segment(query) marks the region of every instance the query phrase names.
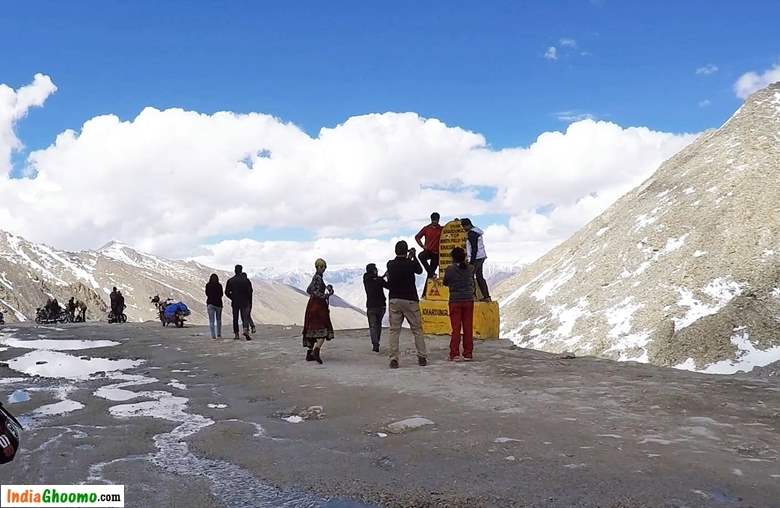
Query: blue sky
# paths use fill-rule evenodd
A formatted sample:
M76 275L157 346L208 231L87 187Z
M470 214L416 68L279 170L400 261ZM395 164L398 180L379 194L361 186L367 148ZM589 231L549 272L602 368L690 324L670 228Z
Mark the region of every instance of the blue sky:
M79 129L85 121L104 113L133 121L145 107L178 108L208 114L221 111L268 113L315 136L321 128L337 128L330 140L313 149L279 125L207 122L169 112L125 128L109 122L72 145L55 148L35 169L43 168L50 178L38 185L34 181L7 187L4 205L15 222L4 226L35 239L71 249L96 247L112 238L180 257L204 246L234 240L309 242L331 237L389 241L391 237L411 234L437 204L428 201L434 196L451 216L470 214L486 227L491 246L502 244L503 260L532 259L582 226L694 138L676 135L720 126L740 105L734 82L751 70L761 73L780 63L780 2L569 0L569 1L314 2L231 1L9 1L0 7L0 82L17 89L42 72L56 84L57 92L44 91L45 104L14 125L16 135L26 147L11 156L18 177L29 153L51 145L64 129ZM306 153L285 170L305 192L289 193L289 180L274 179L275 189L260 174L243 191L251 203L243 208L227 210L223 201L204 206L203 188L150 197L148 186L139 189L148 196L143 206L127 195L137 182L114 183L128 177L154 182L161 167L181 180L204 182L216 172L223 177L213 190L228 194L247 174L236 172L236 161L265 167L257 154L276 143L273 150ZM492 149L527 147L544 132L565 131L571 122L588 117L615 122L620 127L582 123L563 137L548 136L538 150L508 154L473 147L459 128L483 135ZM126 202L136 219L129 222L121 210L109 217L99 199L81 200L84 190L71 182L76 174L91 174L92 193L104 202ZM188 212L192 224L208 223L196 234L165 230L159 208ZM69 213L68 227L50 227L25 212L34 200L39 213ZM351 118L368 113L411 112L447 123L446 132L418 119L389 114L341 125ZM331 189L330 206L307 212L319 185ZM640 125L658 132L646 136L626 128ZM275 245L266 245L270 260L279 258ZM18 195L27 199L26 209L9 198ZM193 144L209 156L193 157ZM79 203L76 215L62 203ZM387 247L356 243L354 249ZM123 153L106 153L107 142ZM219 217L238 217L220 226Z
M19 136L30 149L48 145L62 129L79 127L84 120L101 113L115 113L124 119L133 117L145 106L189 108L204 112L223 110L267 112L293 122L314 135L320 127L337 125L350 116L367 112L412 111L484 134L493 146L526 145L543 131L563 128L556 112L588 113L626 125L642 125L665 131L694 132L720 124L740 103L731 90L734 80L748 69L763 68L780 55L777 21L780 17L780 2L664 1L411 2L298 2L160 2L72 2L34 1L5 3L0 17L1 81L15 87L27 82L36 71L50 75L60 90L18 127ZM697 76L696 68L716 64L718 73ZM575 39L577 47L569 52L559 46L561 38ZM542 58L549 46L558 46L558 61ZM707 108L697 106L704 99L712 102Z

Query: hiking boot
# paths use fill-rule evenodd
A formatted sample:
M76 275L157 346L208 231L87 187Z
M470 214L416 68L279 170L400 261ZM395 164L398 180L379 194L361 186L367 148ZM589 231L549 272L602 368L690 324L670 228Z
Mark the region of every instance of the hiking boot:
M252 337L250 336L249 332L244 332L244 336L247 342L252 340Z
M379 346L380 345L376 344L374 346L373 344L372 350L373 352L377 352L378 353L380 351Z
M237 334L236 333L233 339L236 340L240 340L240 336Z
M394 359L390 361L390 365L389 365L391 369L395 369L399 368L399 364L398 360Z
M307 349L306 354L306 361L314 361L313 351L311 349Z
M254 334L256 333L256 328L257 327L253 326L251 328L251 333Z
M313 359L319 364L323 364L323 362L320 356L320 348L314 348L313 351Z
M419 356L418 357L418 365L421 366L427 366L427 360L425 357Z

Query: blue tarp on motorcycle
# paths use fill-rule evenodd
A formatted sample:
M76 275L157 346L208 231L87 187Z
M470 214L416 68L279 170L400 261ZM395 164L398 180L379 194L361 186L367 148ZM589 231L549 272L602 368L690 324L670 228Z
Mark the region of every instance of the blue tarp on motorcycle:
M166 319L172 319L178 311L182 316L187 316L190 314L190 310L188 308L185 304L181 302L177 302L169 305L164 308L164 314Z

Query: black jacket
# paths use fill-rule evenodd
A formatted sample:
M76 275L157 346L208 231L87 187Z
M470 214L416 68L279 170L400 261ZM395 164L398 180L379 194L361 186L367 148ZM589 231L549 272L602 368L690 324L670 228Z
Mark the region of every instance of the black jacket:
M211 305L222 308L223 307L223 303L222 299L223 295L223 290L222 285L218 282L208 282L205 287L205 293L207 297L207 305Z
M414 301L419 301L416 285L416 275L423 274L423 268L417 259L412 260L402 256L399 256L387 262L387 285L390 299L402 299Z
M381 277L366 272L363 276L363 282L366 294L366 309L380 308L384 308L386 304L386 298L383 290L388 287L387 282Z
M252 294L253 290L251 282L247 276L241 274L231 277L226 284L224 294L232 301L232 305L238 307L244 306L250 304L252 300Z

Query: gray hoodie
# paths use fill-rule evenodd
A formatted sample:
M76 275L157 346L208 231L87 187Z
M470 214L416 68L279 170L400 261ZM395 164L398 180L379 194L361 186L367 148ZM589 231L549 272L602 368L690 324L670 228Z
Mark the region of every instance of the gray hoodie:
M443 282L449 289L449 302L473 301L475 292L474 283L473 267L469 265L464 269L455 264L448 266L445 272Z

